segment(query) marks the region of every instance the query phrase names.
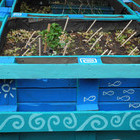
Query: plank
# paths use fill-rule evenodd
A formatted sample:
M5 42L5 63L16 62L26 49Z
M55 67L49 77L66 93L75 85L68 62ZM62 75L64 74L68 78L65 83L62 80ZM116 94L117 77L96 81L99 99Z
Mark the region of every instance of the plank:
M57 87L77 87L77 80L71 79L20 79L18 80L17 81L17 88L22 88L33 87L37 87L35 88L39 87L42 88Z
M87 140L85 139L90 140L97 140L96 137L96 133L94 132L76 132L76 140Z
M140 91L140 88L103 88L99 90L99 101L103 101L103 102L107 101L114 102L129 102L127 101L131 102L129 101L134 102L140 102L140 93L139 95Z
M38 139L45 140L74 140L75 138L75 132L56 132L50 133L47 132L43 133L21 133L20 136L20 140L40 140Z
M3 140L21 140L19 138L19 134L17 133L0 133L0 139Z
M0 113L0 124L4 124L3 125L0 130L1 133L5 132L17 132L15 133L22 132L65 132L69 131L73 132L76 131L81 132L85 132L89 131L96 132L119 131L133 131L137 130L138 133L140 129L139 122L140 111L72 111L74 112L68 111L63 111L61 112L4 112ZM122 120L120 121L115 122L117 121L116 120Z
M140 110L140 102L99 102L99 110L102 111L119 111L134 110Z
M37 139L46 140L86 140L84 139L92 140L96 140L95 137L95 133L93 132L54 132L50 133L44 132L46 133L21 133L20 136L20 140L30 140L28 139L33 140L39 140Z
M77 92L77 89L76 88L62 89L64 88L59 89L61 88L57 89L18 89L17 92L18 98L17 96L18 100L18 103L25 102L44 102L57 101L55 102L64 101L76 101L77 95L76 96Z
M82 64L29 64L9 64L11 65L5 64L0 64L0 79L32 79L51 78L51 79L62 78L67 79L72 78L76 79L79 78L83 79L84 78L117 78L140 78L140 65L138 64L114 64L116 65L108 64L90 64L86 65Z
M15 85L16 85L15 80L0 80L0 111L16 111L17 108L16 104L17 106L17 97Z
M135 78L129 79L119 79L115 78L117 79L101 79L99 82L99 86L102 87L110 87L108 88L117 87L115 88L120 87L140 87L140 79L133 79Z
M96 134L97 137L97 140L139 140L140 136L140 132L138 131L108 131L104 132L97 132L97 136Z
M7 63L11 64L15 62L15 57L9 56L11 57L5 56L0 56L0 63L3 64L7 64Z
M75 111L76 109L76 103L18 103L18 106L17 111L23 112L22 111L30 112L34 111L33 112L35 111L37 112L39 111L43 112L48 111Z
M79 82L78 86L77 101L77 110L98 110L98 80L96 79L80 79Z

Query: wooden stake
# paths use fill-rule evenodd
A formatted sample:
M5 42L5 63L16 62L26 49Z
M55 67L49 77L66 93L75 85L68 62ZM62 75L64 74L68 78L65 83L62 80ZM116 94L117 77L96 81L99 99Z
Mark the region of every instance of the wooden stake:
M29 47L23 54L22 56L26 56L25 55L30 49Z
M99 31L103 29L102 27L100 28L91 36L87 42L88 43Z
M28 40L24 48L26 48L29 44L29 43L33 36L36 32L37 31L34 31Z
M40 37L40 35L38 35L38 36L34 38L30 43L29 41L29 45L31 45L34 41Z
M104 55L108 50L107 48L101 55Z
M86 32L87 34L89 31L93 26L96 22L98 20L94 20L93 22Z
M109 56L112 52L112 51L111 49L108 54Z
M130 21L126 26L117 37L118 39L128 27L132 22L134 20L130 20Z
M41 37L39 37L39 56L41 56Z
M132 55L134 52L135 51L139 48L137 47L135 47L130 53L129 55Z
M44 51L45 54L47 50L47 42L45 42ZM50 30L51 25L52 24L48 23L47 31L49 32Z
M138 32L135 32L122 44L121 47L123 47L134 35Z
M68 17L65 23L65 25L63 31L64 33L66 29L68 24L69 18L70 17Z
M103 34L95 41L90 49L90 52L93 48L97 43L103 36Z
M67 51L68 46L70 43L70 41L69 41L64 48L63 57L66 53L66 49Z

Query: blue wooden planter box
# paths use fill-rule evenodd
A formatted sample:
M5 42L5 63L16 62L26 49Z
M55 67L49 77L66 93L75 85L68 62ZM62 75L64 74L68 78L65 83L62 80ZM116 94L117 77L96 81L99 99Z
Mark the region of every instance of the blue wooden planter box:
M58 64L54 60L49 63L48 58L53 59L50 57L0 57L0 134L0 139L5 140L37 140L39 139L44 140L48 139L53 140L65 139L66 140L86 140L84 139L93 140L140 140L140 97L139 93L140 83L140 56L117 56L118 61L104 61L104 56L74 56L74 61L72 62L71 56L68 57L52 57L58 60L61 58L61 60ZM104 20L139 20L139 14L134 12L129 7L125 5L128 9L131 15L94 15L70 16L70 18L85 18ZM0 33L1 35L6 22L9 16L6 11L0 14L1 28ZM39 14L26 13L28 14L17 13L13 13L12 17L21 17L37 16ZM60 17L60 15L50 15L53 17ZM114 59L115 55L108 58ZM47 15L41 14L39 16L49 16ZM62 60L68 58L68 62ZM7 4L8 8L12 4ZM13 7L16 4L14 0Z
M134 139L139 140L140 132L139 134L140 127L139 123L140 119L140 99L139 95L140 79L140 57L138 56L133 57L131 56L85 56L74 56L75 60L71 63L72 57L52 57L40 57L0 57L0 79L5 79L0 81L0 111L1 109L0 118L0 131L1 133L0 138L4 140L26 140L30 139L34 140L43 139L41 140L52 139L64 139L71 140L75 139L77 140L81 139L98 140L111 140L113 139L130 140ZM58 59L57 65L54 58ZM7 132L9 133L2 133Z
M63 11L58 8L60 7L54 7L56 8L55 10L53 6L53 14L47 14L31 13L20 13L17 6L16 8L16 6L18 2L18 0L15 0L13 5L12 8L12 12L11 10L12 15L10 16L15 17L51 17L59 18L63 16L64 17L68 17L72 19L84 19L88 18L89 19L106 20L112 21L113 20L139 20L138 14L134 11L137 11L135 4L132 5L134 5L132 9L124 2L121 0L115 0L115 4L118 6L118 9L116 8L112 5L110 6L113 7L113 9L111 8L110 10L107 8L108 9L100 8L103 9L103 13L89 14L88 13L82 14L69 14L67 7L65 8L67 9L64 13L59 11ZM126 8L127 14L123 13L124 8L125 10ZM113 0L112 0L111 4L114 2Z

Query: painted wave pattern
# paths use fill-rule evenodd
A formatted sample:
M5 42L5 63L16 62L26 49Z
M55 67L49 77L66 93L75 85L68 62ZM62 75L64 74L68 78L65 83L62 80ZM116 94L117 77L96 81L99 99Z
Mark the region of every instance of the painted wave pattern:
M5 130L10 128L10 131L15 130L19 130L19 131L26 128L27 132L29 130L40 131L38 130L53 131L62 130L62 129L66 131L74 131L93 130L118 130L122 127L126 127L130 130L140 130L140 114L134 114L127 112L129 113L117 114L109 114L111 115L103 114L104 115L96 114L92 115L85 119L80 121L78 118L79 114L78 115L73 113L68 114L64 116L55 114L48 117L48 115L45 116L44 114L31 114L27 120L27 116L26 119L21 115L12 115L8 117L4 120L2 122L0 125L0 131ZM0 116L0 120L2 119Z

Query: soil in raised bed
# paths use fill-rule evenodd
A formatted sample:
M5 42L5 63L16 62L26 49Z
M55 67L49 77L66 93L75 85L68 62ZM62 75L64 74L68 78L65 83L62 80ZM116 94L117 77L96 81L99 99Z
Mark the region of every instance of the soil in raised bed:
M131 54L134 55L140 55L140 50L139 52L140 44L140 37L135 36L132 38L122 47L121 46L135 31L136 30L129 29L125 30L125 31L117 40L116 38L118 35L122 30L118 30L110 32L105 32L102 31L98 33L88 42L86 41L97 31L91 30L88 33L84 32L71 32L69 33L65 32L60 35L57 39L57 43L59 43L59 45L54 47L52 46L48 46L47 44L47 49L45 52L44 49L47 43L49 42L44 42L43 39L42 35L39 33L42 31L29 31L21 29L22 30L11 30L7 35L7 40L4 48L0 55L5 56L23 56L21 55L28 56L38 56L39 54L39 39L40 37L41 42L41 55L53 56L54 55L101 55L106 51L105 55L129 55L135 48L135 51ZM103 35L101 39L97 42L95 46L91 49L96 40L101 36L101 35ZM31 42L33 42L31 44L26 42ZM32 37L29 41L29 39L32 36ZM33 37L32 35L34 33Z
M106 9L107 7L110 8L112 11L113 9L109 2L108 1L100 0L98 1L94 0L88 1L90 0L81 0L77 1L71 0L72 1L67 0L63 1L64 0L52 1L54 0L43 3L43 1L41 1L36 4L33 3L28 1L23 1L19 3L18 4L16 8L16 12L31 13L42 13L47 14L51 13L60 14L104 14L104 13L101 8Z

